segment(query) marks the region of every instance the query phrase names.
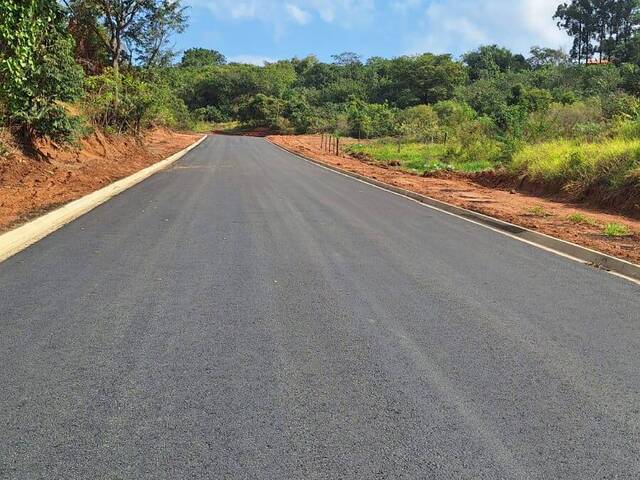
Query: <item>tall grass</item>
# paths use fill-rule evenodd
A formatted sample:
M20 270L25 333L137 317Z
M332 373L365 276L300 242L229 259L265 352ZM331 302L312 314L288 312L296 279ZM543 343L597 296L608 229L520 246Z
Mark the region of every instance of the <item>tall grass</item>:
M640 139L617 138L595 143L578 143L574 141L562 140L526 146L514 155L510 167L514 172L535 181L561 184L565 190L578 196L592 190L611 192L627 187L640 189Z

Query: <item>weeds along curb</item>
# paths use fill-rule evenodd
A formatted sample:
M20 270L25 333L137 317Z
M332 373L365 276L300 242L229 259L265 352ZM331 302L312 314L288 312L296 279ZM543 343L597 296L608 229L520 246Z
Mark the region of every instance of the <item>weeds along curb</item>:
M0 262L1 262L16 254L74 220L83 215L122 192L130 188L171 165L206 139L208 135L205 135L188 147L150 166L76 200L31 221L26 224L8 232L0 235Z
M307 157L285 147L279 145L267 139L271 144L280 149L299 158L336 172L359 180L414 200L426 205L493 229L528 243L597 268L612 272L630 279L640 284L640 266L624 260L563 240L479 213L401 188Z

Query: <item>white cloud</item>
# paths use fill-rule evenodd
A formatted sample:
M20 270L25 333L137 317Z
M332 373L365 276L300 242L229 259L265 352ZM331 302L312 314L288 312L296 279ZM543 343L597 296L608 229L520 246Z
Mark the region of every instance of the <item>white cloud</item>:
M297 23L301 25L307 24L311 20L311 15L307 12L296 5L292 4L286 4L285 8L290 17Z
M266 63L273 63L276 61L269 57L259 55L245 54L230 56L227 60L232 63L239 63L255 65L262 66Z
M568 37L558 29L552 17L558 4L558 0L486 0L480 3L475 0L433 0L423 2L421 27L425 34L411 34L407 36L410 47L408 53L415 53L430 51L438 53L463 52L477 48L481 44L497 44L505 46L517 52L526 53L532 45L540 45L554 47L568 47Z
M281 31L288 22L303 25L309 23L314 16L327 23L334 23L346 28L369 21L374 11L374 0L294 0L289 3L271 0L186 0L191 6L206 7L220 20L257 20L272 25L277 32Z

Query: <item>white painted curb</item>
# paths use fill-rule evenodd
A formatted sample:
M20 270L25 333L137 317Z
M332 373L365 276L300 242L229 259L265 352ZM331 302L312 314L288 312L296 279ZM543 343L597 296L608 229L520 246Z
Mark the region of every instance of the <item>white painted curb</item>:
M85 214L113 197L137 184L156 173L168 167L205 140L207 135L203 137L188 147L177 153L129 176L67 204L28 223L4 234L0 235L0 262L18 253L72 221Z

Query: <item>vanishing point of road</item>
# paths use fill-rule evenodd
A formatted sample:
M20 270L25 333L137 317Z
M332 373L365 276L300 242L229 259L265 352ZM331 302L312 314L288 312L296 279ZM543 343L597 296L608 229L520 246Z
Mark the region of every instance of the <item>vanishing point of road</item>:
M173 166L120 195L0 265L0 479L367 479L371 478L498 479L640 478L640 286L296 158L259 138L212 136Z

